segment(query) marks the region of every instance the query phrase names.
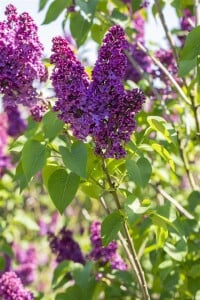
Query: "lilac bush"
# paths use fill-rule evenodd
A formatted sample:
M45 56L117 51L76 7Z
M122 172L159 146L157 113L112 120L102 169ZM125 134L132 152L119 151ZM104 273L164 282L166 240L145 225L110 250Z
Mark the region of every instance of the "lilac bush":
M11 300L35 299L39 300L62 299L114 299L118 300L141 299L148 300L167 299L199 299L199 246L200 219L199 214L200 183L199 168L200 105L199 92L199 6L198 1L173 1L169 4L165 1L113 1L80 0L76 1L46 1L40 0L39 11L47 8L44 25L51 23L63 12L62 33L52 39L52 55L43 60L43 47L38 37L38 28L29 13L19 13L12 4L7 6L4 20L0 21L0 230L0 299ZM146 40L145 29L154 17L159 19L165 35L164 47ZM174 23L167 14L167 5L176 13L178 28L169 29ZM24 288L29 285L30 292ZM153 34L157 36L157 28Z

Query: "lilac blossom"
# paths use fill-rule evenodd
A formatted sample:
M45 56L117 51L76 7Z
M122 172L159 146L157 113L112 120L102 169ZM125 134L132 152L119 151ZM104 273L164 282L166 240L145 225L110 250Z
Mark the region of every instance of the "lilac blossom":
M134 60L145 73L151 73L152 69L151 58L150 60L149 56L145 55L143 51L139 49L137 45L135 44L129 44L129 50L128 48L129 53L132 57ZM132 65L130 61L129 61L127 66L126 71L124 78L126 80L131 80L136 83L138 83L142 78L141 73Z
M33 82L37 79L41 81L45 81L47 77L47 73L45 68L41 61L42 55L43 47L38 38L37 27L28 13L17 14L16 8L11 4L6 7L5 15L8 17L5 21L0 22L0 50L1 54L0 59L0 91L3 95L3 102L7 105L13 106L22 103L23 105L31 107L37 103L39 97L37 94L36 90L33 86Z
M66 40L60 37L53 39L53 53L51 57L51 62L56 64L52 75L52 79L56 95L58 98L53 110L59 111L59 116L65 123L69 123L74 135L79 139L83 140L90 134L95 144L95 152L102 156L120 158L126 155L124 144L128 142L132 133L136 126L134 117L137 112L134 107L141 107L145 99L143 93L137 89L130 91L124 90L123 81L127 63L127 59L124 50L128 49L128 44L125 38L125 34L121 26L115 25L109 31L104 38L103 43L99 51L98 58L92 73L92 80L90 81L82 66L75 56Z
M16 258L17 264L17 268L16 266L15 271L18 276L21 280L24 285L27 285L31 283L35 280L36 276L37 262L37 255L36 250L34 247L30 247L27 249L26 250L21 248L20 246L15 244L14 246L13 246Z
M104 265L107 263L109 263L112 269L115 269L123 271L123 270L127 270L127 266L126 264L121 257L117 252L118 247L116 242L112 241L105 247L102 246L101 233L101 224L99 221L95 221L91 224L90 231L90 238L92 245L93 248L89 255L89 256L92 260L97 261L100 265Z
M133 23L133 27L136 31L136 33L134 37L134 41L133 43L129 43L128 51L131 56L141 69L146 73L151 73L152 69L151 59L143 51L138 48L137 43L138 42L144 44L145 32L145 21L141 14L138 12L134 14ZM128 61L128 62L124 78L126 80L131 80L137 83L138 82L142 79L142 77L139 71L132 65L131 61Z
M52 251L56 256L56 261L59 263L65 260L68 260L85 265L85 259L83 255L79 245L73 238L73 236L72 231L62 228L58 234L56 235L51 232L48 233L48 236L50 247Z
M173 54L171 50L159 49L161 50L156 51L155 55L158 60L166 67L169 72L179 84L180 85L182 85L182 82L180 78L178 78L178 71L176 63ZM171 85L171 83L169 79L163 72L160 68L156 68L152 71L152 75L155 79L159 79L164 86L161 86L158 90L159 93L162 94L164 99L166 98L167 99L176 97L176 93L172 90Z
M89 130L89 124L85 121L85 116L87 112L87 89L89 85L89 80L87 75L82 66L75 56L69 45L69 42L61 37L57 37L53 39L53 47L52 49L54 53L51 56L50 61L55 64L55 68L51 77L52 81L56 94L58 98L54 107L54 111L59 111L59 116L65 123L69 123L74 134L77 138L82 139L86 138L88 134Z
M16 274L16 273L11 271L9 272L5 272L0 278L0 298L3 300L32 300L34 299L33 294L26 290L24 288L20 279Z
M22 119L19 109L18 110L17 106L6 106L5 109L6 114L7 112L8 125L7 132L9 136L16 137L23 133L26 129L26 123L24 119Z
M188 8L187 7L184 11L184 15L182 17L180 21L180 25L181 29L183 32L182 34L178 35L178 37L181 43L181 47L182 46L184 45L187 33L191 31L194 27L195 23L195 17L193 16Z

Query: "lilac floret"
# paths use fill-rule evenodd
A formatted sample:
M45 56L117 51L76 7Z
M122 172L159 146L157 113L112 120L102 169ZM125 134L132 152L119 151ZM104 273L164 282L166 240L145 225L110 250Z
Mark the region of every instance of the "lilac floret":
M24 119L22 119L19 109L18 110L17 106L8 106L6 107L5 108L5 112L7 113L8 121L8 127L7 132L9 136L16 137L21 134L26 130L26 123Z
M5 272L0 278L0 296L2 300L32 300L34 299L33 294L26 290L24 288L20 279L16 274L16 273L11 271L9 272Z
M65 260L68 260L85 265L85 259L78 243L74 240L72 235L72 231L71 231L64 228L60 230L60 232L56 235L55 235L51 232L48 233L48 235L50 247L52 251L56 256L56 261L59 263Z
M93 261L97 261L100 265L104 265L107 263L109 263L112 269L115 269L123 271L123 270L127 270L127 266L126 264L121 257L117 252L118 248L116 241L112 241L105 247L102 246L101 231L101 224L99 221L95 221L91 224L90 231L90 238L92 245L92 250L89 255L89 256Z

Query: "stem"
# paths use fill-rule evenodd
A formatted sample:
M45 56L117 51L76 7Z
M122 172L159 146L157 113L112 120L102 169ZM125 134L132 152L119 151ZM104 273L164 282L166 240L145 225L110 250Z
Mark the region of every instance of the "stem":
M126 253L131 266L134 272L135 274L136 272L136 277L140 286L142 286L142 281L141 283L140 276L138 274L136 266L131 254L131 253L127 245L127 242L126 241L120 232L119 231L118 236L120 241ZM109 208L106 203L103 197L100 197L100 201L105 210L108 215L111 213Z
M165 191L159 186L152 185L152 187L166 199L174 205L180 213L182 213L186 218L190 219L194 219L194 216L188 212L185 208L182 207L180 203L179 203Z
M124 231L127 244L128 244L128 248L124 247L124 242L123 245L124 249L127 251L127 249L130 251L129 260L133 269L135 273L142 292L145 300L150 300L150 296L148 290L146 280L140 263L134 246L133 241L130 235L126 221L124 221L123 226ZM107 169L104 159L102 160L103 162L102 167L106 176L109 186L111 190L110 192L113 196L115 202L118 209L121 209L121 205L117 194L115 186L111 179L110 175Z
M170 32L168 29L162 9L160 5L160 2L157 0L155 0L155 2L158 12L163 28L168 41L174 55L176 62L177 64L178 60L178 57L174 43Z
M192 105L192 109L194 114L196 127L197 131L197 137L200 138L200 125L198 117L198 107L196 105L195 96L198 95L198 82L196 82L194 89L194 96L191 97ZM200 19L199 4L199 0L193 0L194 9L195 21L195 26L198 26L200 23ZM197 75L198 71L196 66L195 71L195 75Z
M169 79L180 96L187 104L191 105L190 101L182 90L178 83L176 81L173 77L161 62L153 55L139 42L137 42L137 46L146 54L150 57L153 62L158 66Z
M195 0L193 1L194 3L194 8L195 22L195 26L198 26L200 23L200 17L199 4L199 0Z

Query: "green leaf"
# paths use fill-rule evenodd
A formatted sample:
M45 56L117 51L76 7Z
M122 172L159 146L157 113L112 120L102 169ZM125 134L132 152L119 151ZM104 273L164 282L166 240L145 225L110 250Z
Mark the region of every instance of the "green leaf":
M92 182L93 183L87 182L81 184L81 191L87 195L92 198L98 199L102 192L102 189L96 184Z
M42 176L44 184L48 189L48 182L49 178L53 172L61 168L60 167L60 166L53 164L49 164L45 165L45 166L42 171Z
M93 23L91 30L91 36L93 40L99 44L101 44L102 41L106 31L107 31L108 27L108 26L105 25L107 24L100 24L102 25L94 24Z
M197 278L200 277L200 264L199 263L194 265L190 268L190 269L188 273L188 277L189 276L193 278Z
M75 285L68 287L65 293L63 293L57 294L55 300L67 300L65 299L69 300L82 299L82 295L81 291L79 287Z
M107 246L109 242L110 242L117 239L117 235L121 228L122 224L124 220L124 216L120 210L119 210L117 211L116 211L107 216L102 223L101 230L102 241L104 246Z
M180 57L180 61L184 60L192 60L196 58L200 53L200 26L198 26L196 27L190 31L186 39L183 50L182 51Z
M20 162L17 167L16 170L15 177L14 177L16 181L19 185L20 191L21 192L23 191L26 186L27 188L28 182L28 181L24 173L23 166L22 168L22 163Z
M185 257L187 253L187 244L185 240L185 239L181 238L175 245L169 243L165 243L164 249L167 254L172 258L177 261L182 261Z
M188 199L188 203L190 211L190 212L195 213L198 217L199 219L200 213L200 192L198 191L194 191L189 195Z
M132 6L133 12L138 11L136 10L140 9L142 2L142 0L132 0Z
M70 30L72 35L76 41L78 47L79 47L84 43L86 39L91 26L91 22L88 22L80 13L70 14Z
M74 278L77 285L78 286L83 289L86 289L88 285L90 277L91 277L92 265L92 264L89 260L83 268L81 268L75 269L73 272L73 278Z
M132 160L127 160L126 162L126 166L129 178L137 184L135 185L138 185L142 187L145 187L147 184L151 176L152 170L151 165L147 159L143 157L142 157L136 162Z
M166 127L167 123L166 122L163 118L156 116L150 116L146 118L148 119L147 120L151 128L156 131L162 134L163 137L170 143L174 142L173 141L170 135L170 133Z
M48 24L55 20L67 7L71 5L71 0L54 0L51 4L48 10L44 20L43 24Z
M99 0L76 0L76 3L80 8L90 19L91 20L93 19L96 9L98 1Z
M64 169L59 169L52 173L48 181L48 190L51 198L54 204L61 214L62 213L63 213L66 207L70 204L74 197L77 191L79 185L80 177L73 173L68 174Z
M156 151L166 162L168 162L173 172L174 171L175 173L175 165L173 160L170 154L166 148L163 147L165 146L156 143L152 143L151 145L152 149Z
M44 8L49 0L40 0L39 5L39 12L44 9Z
M0 271L3 271L5 269L6 265L6 261L4 257L0 255Z
M50 141L56 137L62 129L64 125L64 124L57 116L54 112L50 111L44 115L44 116L42 120L44 131L45 137L49 139Z
M190 71L196 67L197 63L197 59L196 58L192 60L181 60L179 63L179 71L178 73L180 77L183 77L187 75Z
M28 140L25 144L22 151L22 159L21 157L22 166L25 175L28 181L39 171L42 169L45 164L47 155L46 147L39 142L35 140Z
M68 273L69 265L69 261L65 260L63 261L57 265L53 273L52 285L53 287L54 288L63 277L66 276L67 271Z
M155 226L156 234L156 240L157 248L159 248L163 247L164 244L168 237L168 231L166 223L165 224L164 220L155 214L151 218L153 223L156 227Z
M62 146L60 147L59 148L63 161L67 168L71 170L73 172L81 177L86 178L86 174L87 158L87 149L84 143L79 141L80 142L76 142L72 145L71 152L66 148Z
M118 24L122 26L128 22L128 17L124 14L119 11L120 10L114 9L112 12L111 16L111 20Z

